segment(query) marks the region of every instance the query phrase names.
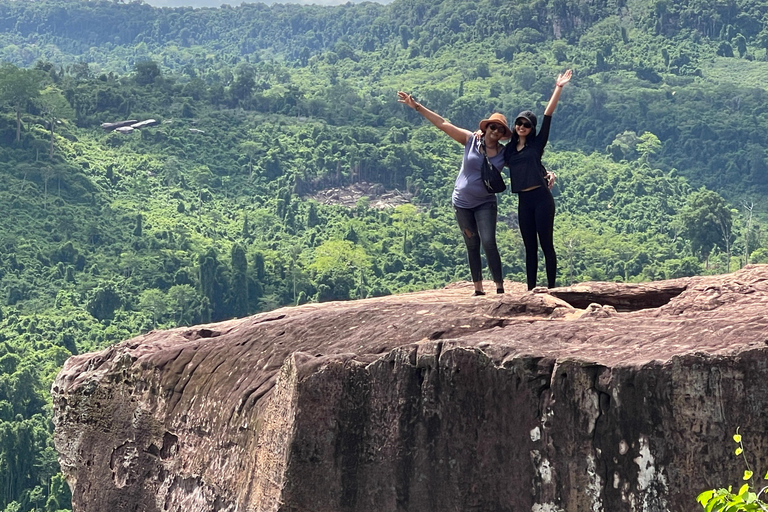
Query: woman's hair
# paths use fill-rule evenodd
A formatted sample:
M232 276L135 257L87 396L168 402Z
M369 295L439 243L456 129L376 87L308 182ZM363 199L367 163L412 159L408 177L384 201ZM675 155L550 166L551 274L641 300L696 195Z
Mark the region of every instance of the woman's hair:
M535 127L532 127L531 131L527 137L526 135L526 143L530 143L534 141L537 135ZM509 143L517 144L519 140L519 137L515 129L514 131L513 129L511 138Z

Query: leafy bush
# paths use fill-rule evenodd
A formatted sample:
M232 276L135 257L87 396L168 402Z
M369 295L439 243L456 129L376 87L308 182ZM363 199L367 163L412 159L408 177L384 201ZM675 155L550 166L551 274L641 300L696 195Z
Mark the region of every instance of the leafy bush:
M759 497L768 489L766 485L756 492L757 487L751 487L749 481L753 479L754 474L746 457L742 438L737 427L736 433L733 437L734 442L738 444L734 454L743 457L746 468L742 477L747 482L742 485L737 492L733 492L733 487L713 489L702 492L696 499L707 512L750 512L761 511L768 512L768 503ZM768 481L768 473L762 478Z

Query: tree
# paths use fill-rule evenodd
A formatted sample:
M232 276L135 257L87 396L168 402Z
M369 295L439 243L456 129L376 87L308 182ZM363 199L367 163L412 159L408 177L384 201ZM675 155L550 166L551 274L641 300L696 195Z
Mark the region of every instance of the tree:
M317 203L314 201L310 201L307 211L307 218L306 223L307 227L312 227L316 226L320 224L320 220L318 216L317 209Z
M255 71L251 65L245 63L238 66L235 79L230 88L230 92L236 104L240 102L244 102L252 95L256 83L255 79L256 75Z
M169 305L175 318L177 325L191 324L195 321L195 317L191 314L195 309L200 307L201 303L195 290L190 284L178 284L171 287L168 291L168 295Z
M0 69L0 102L9 104L13 108L16 115L16 142L20 142L21 124L21 118L22 112L26 111L28 105L37 99L40 95L42 78L37 71L31 70L21 69L9 64L5 64Z
M746 232L744 236L744 243L745 247L744 252L744 264L747 265L750 263L750 259L749 244L750 240L753 216L753 212L754 204L752 201L744 200L742 204L746 214L746 222L745 224Z
M615 161L628 160L634 159L640 139L634 131L630 131L628 130L616 136L611 144L606 149L611 155Z
M356 275L361 277L372 267L371 258L362 247L346 240L328 240L315 249L314 261L309 265L309 270L314 272L318 292L317 301L334 300L349 300L350 292L356 288Z
M552 52L558 64L560 64L566 61L568 57L567 56L568 44L561 40L559 40L552 43Z
M157 63L151 60L141 60L136 63L134 67L136 85L149 85L154 83L161 76L161 72Z
M141 213L138 213L136 217L136 224L133 232L133 236L139 238L142 236L143 228L143 217Z
M54 139L55 127L61 120L71 118L76 114L60 90L57 88L49 86L40 93L39 104L43 115L46 119L49 125L50 135L49 158L53 158L54 146Z
M404 49L408 48L409 41L413 36L413 35L410 29L407 25L401 25L399 28L399 34L401 47Z
M211 321L213 312L220 307L219 294L220 296L220 286L218 282L219 265L217 252L211 247L205 254L200 254L198 259L199 269L200 294L208 301L208 307L204 308L202 321L206 322Z
M239 243L235 243L232 247L231 252L231 266L232 270L231 277L231 295L232 293L231 306L232 314L237 317L245 317L248 313L248 305L249 301L248 296L247 269L247 260L245 251Z
M768 29L764 29L760 31L757 35L755 39L756 44L761 48L765 49L767 53L766 54L768 57Z
M114 311L121 307L123 303L123 299L118 292L118 286L112 282L107 282L100 285L91 292L86 303L86 308L93 317L99 320L111 319L114 315Z
M247 140L239 144L239 149L248 156L249 159L248 163L249 171L249 175L253 175L253 162L255 157L260 154L264 152L264 148L261 143L256 142L251 140Z
M153 321L153 326L157 327L157 321L166 314L168 307L167 299L164 293L158 289L154 288L145 290L140 294L139 303L141 309L151 314Z
M649 132L644 132L639 138L636 147L638 154L639 152L644 163L648 164L650 155L658 153L662 146L660 141L657 136Z
M719 247L725 250L730 258L730 245L732 234L732 214L725 201L720 195L715 192L701 188L689 196L685 205L678 215L682 226L682 233L690 242L692 251L702 255L708 269L709 256L713 248Z
M743 58L747 52L747 45L746 38L742 34L738 34L735 39L735 42L740 58Z
M716 52L718 56L727 57L734 57L733 48L729 42L725 41L721 41Z
M487 78L491 76L490 69L486 62L479 62L476 66L475 72L475 76L479 78Z

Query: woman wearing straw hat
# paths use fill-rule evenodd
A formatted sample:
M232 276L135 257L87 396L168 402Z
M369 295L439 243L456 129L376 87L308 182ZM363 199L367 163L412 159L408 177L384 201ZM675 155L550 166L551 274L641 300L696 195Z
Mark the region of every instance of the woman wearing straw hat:
M569 82L572 75L571 69L558 76L554 92L545 110L541 129L536 133L537 117L529 110L523 111L516 117L510 143L506 145L504 152L504 160L509 169L512 192L518 193L518 220L526 254L527 287L530 291L536 286L538 265L538 247L540 243L545 259L548 288L555 288L557 262L553 239L555 204L550 189L554 181L554 173L547 173L541 161L544 150L548 140L551 118L557 104L563 87Z
M436 113L419 104L411 95L404 92L398 92L398 101L412 108L439 129L464 146L464 155L461 168L455 183L452 199L457 221L462 233L466 246L471 275L474 286L474 295L484 295L480 249L481 244L498 293L504 293L501 261L496 242L497 205L496 195L487 190L481 176L481 169L484 159L483 150L493 166L500 170L504 164L504 147L499 141L510 137L511 133L504 115L495 113L480 122L479 126L481 134L477 134L449 123Z

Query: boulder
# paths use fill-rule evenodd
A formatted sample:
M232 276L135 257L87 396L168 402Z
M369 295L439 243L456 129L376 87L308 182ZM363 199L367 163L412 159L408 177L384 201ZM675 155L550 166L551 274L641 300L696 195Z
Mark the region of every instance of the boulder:
M138 120L123 120L125 121L113 122L106 122L101 124L101 127L106 131L111 131L117 128L129 126L138 122Z
M131 127L135 129L140 129L150 127L159 124L158 120L152 119L148 119L143 121L132 124Z
M508 294L470 297L471 285L463 282L443 289L363 300L304 305L213 324L147 333L98 352L69 358L52 386L56 445L63 471L73 491L73 512L174 511L289 511L293 512L394 511L642 511L697 510L696 494L714 486L740 485L744 462L733 454L732 434L740 427L754 471L761 476L768 467L768 265L752 265L732 274L639 284L595 283L529 292L520 283L506 283Z

